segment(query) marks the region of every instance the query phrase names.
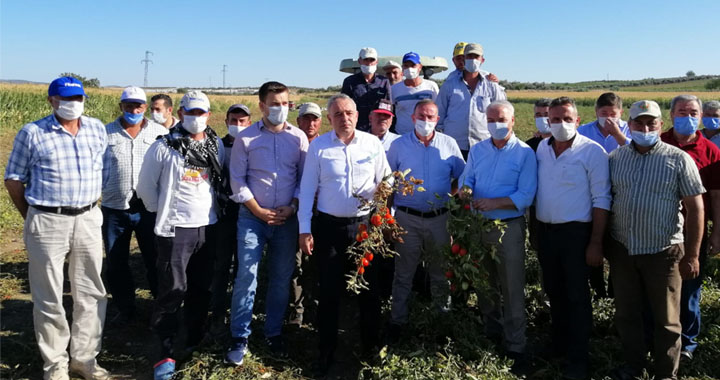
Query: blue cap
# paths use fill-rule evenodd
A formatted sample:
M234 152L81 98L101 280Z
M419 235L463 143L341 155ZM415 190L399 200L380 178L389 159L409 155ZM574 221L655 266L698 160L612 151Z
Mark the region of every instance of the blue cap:
M87 97L83 87L82 82L77 79L73 77L60 77L51 82L48 89L48 96L53 96L70 97L80 95Z
M402 62L410 61L414 63L415 64L420 64L420 57L417 53L411 52L409 52L403 56Z

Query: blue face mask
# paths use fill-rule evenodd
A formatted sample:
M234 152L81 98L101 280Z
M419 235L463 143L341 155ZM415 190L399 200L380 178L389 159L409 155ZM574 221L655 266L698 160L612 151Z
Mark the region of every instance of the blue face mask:
M697 131L699 124L700 119L695 117L687 116L683 117L674 117L674 128L678 133L682 135L689 136L693 134Z
M720 129L720 117L702 117L702 122L705 128L711 130L716 130Z
M631 133L632 140L638 145L645 147L651 146L657 143L659 136L659 132L655 131L647 132L648 133L633 130Z
M123 115L124 120L129 124L134 125L139 123L143 119L144 115L145 114L137 114L129 112L124 112Z

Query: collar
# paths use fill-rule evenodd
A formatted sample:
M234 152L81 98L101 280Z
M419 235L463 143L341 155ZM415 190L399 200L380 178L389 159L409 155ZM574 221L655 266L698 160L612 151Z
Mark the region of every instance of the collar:
M337 136L336 132L333 128L330 133L331 139L332 141L336 141L344 145L346 144ZM352 144L356 142L358 138L358 134L363 132L356 130L355 129L353 137L352 139L348 145Z
M503 151L511 148L515 146L518 140L518 139L514 133L513 131L512 134L508 141L506 143L502 148L497 148L493 142L491 138L487 140L490 140L490 144L494 150L499 151Z
M67 131L59 121L53 111L51 115L52 119L50 124L50 128L57 130L62 130L67 132ZM83 115L81 115L78 122L78 133L80 133L82 122Z
M419 139L414 129L413 128L412 135L413 141L425 147L425 143ZM429 142L428 147L433 145L436 140L438 131L434 131L434 132L433 136Z
M633 141L631 141L632 151L636 154L643 156L644 155L649 155L657 152L662 148L658 148L663 144L667 144L661 139L658 139L658 140L648 151L644 153L640 153L637 149L636 143Z
M264 123L263 119L261 119L257 122L260 130L266 130L270 133L280 133L278 132L273 132L269 130L269 128L264 125ZM282 131L290 129L290 126L288 122L286 121L285 121L281 130Z

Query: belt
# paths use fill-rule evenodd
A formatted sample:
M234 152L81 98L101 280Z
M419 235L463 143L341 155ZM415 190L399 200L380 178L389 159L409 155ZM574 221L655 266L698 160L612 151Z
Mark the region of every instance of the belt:
M367 220L368 215L359 216L353 217L340 217L334 216L330 214L318 211L318 217L322 217L330 220L334 222L347 225L347 224L351 224L362 221Z
M36 205L30 206L37 209L41 211L70 216L74 216L79 215L88 211L92 209L98 202L94 202L89 205L77 208L71 207L55 207Z
M506 223L517 219L524 218L524 214L523 216L512 217L510 218L502 219L499 221Z
M430 218L439 216L444 214L449 210L444 207L439 209L426 212L422 212L408 207L402 206L396 206L396 209L404 212L411 215L417 216L423 218Z

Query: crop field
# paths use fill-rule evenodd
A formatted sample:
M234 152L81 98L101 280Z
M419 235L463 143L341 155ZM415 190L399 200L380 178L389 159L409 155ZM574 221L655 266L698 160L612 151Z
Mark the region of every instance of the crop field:
M510 370L511 361L503 356L503 350L484 336L482 319L473 296L466 307L456 306L452 312L441 316L432 312L429 300L418 294L412 301L411 320L400 344L383 350L374 358L360 360L359 315L354 297L347 294L343 306L337 362L328 378L352 379L518 379ZM3 188L0 192L0 379L38 379L42 377L42 364L35 340L32 324L32 307L27 278L27 258L22 239L22 220ZM250 354L241 368L230 368L221 363L229 337L229 331L214 331L198 349L179 363L178 379L304 379L310 377L310 367L317 351L317 341L312 323L298 327L287 325L285 329L290 355L289 360L277 360L272 357L262 338L264 285L260 283L252 327L254 332L250 339ZM138 281L138 318L128 326L106 325L102 350L97 360L119 379L152 379L153 352L157 343L148 328L152 299L145 283L142 259L135 248L130 260ZM699 348L692 362L682 362L680 370L681 379L720 379L720 259L712 257L707 264L702 302L703 322ZM560 364L542 354L549 344L550 315L540 288L540 275L536 254L528 248L526 298L529 350L533 363L530 379L560 379ZM1 85L0 89L0 168L4 172L14 136L22 125L51 113L44 85ZM621 364L620 343L613 324L614 306L612 300L594 300L594 324L591 340L591 370L593 379L605 379L611 369ZM576 99L582 123L594 120L593 102L602 91L581 92L539 91L509 91L508 96L516 107L516 133L523 141L534 134L533 102L540 97L570 96ZM89 89L85 114L109 123L121 114L118 106L121 89ZM250 107L254 121L259 119L257 96L236 96L210 95L212 114L209 124L222 136L227 132L224 122L225 111L231 104L243 102ZM669 101L677 92L657 91L643 92L634 87L633 91L618 91L625 104L624 120L631 101L645 99L657 100L663 109L666 129L670 126L668 111ZM314 100L324 108L329 92L290 94L296 104ZM704 100L720 99L720 92L694 92ZM70 317L72 301L67 285L65 299L66 311ZM287 119L294 123L297 114L294 110ZM389 304L386 300L383 317L389 313ZM176 105L182 94L172 94ZM323 131L329 130L328 121L323 120Z

